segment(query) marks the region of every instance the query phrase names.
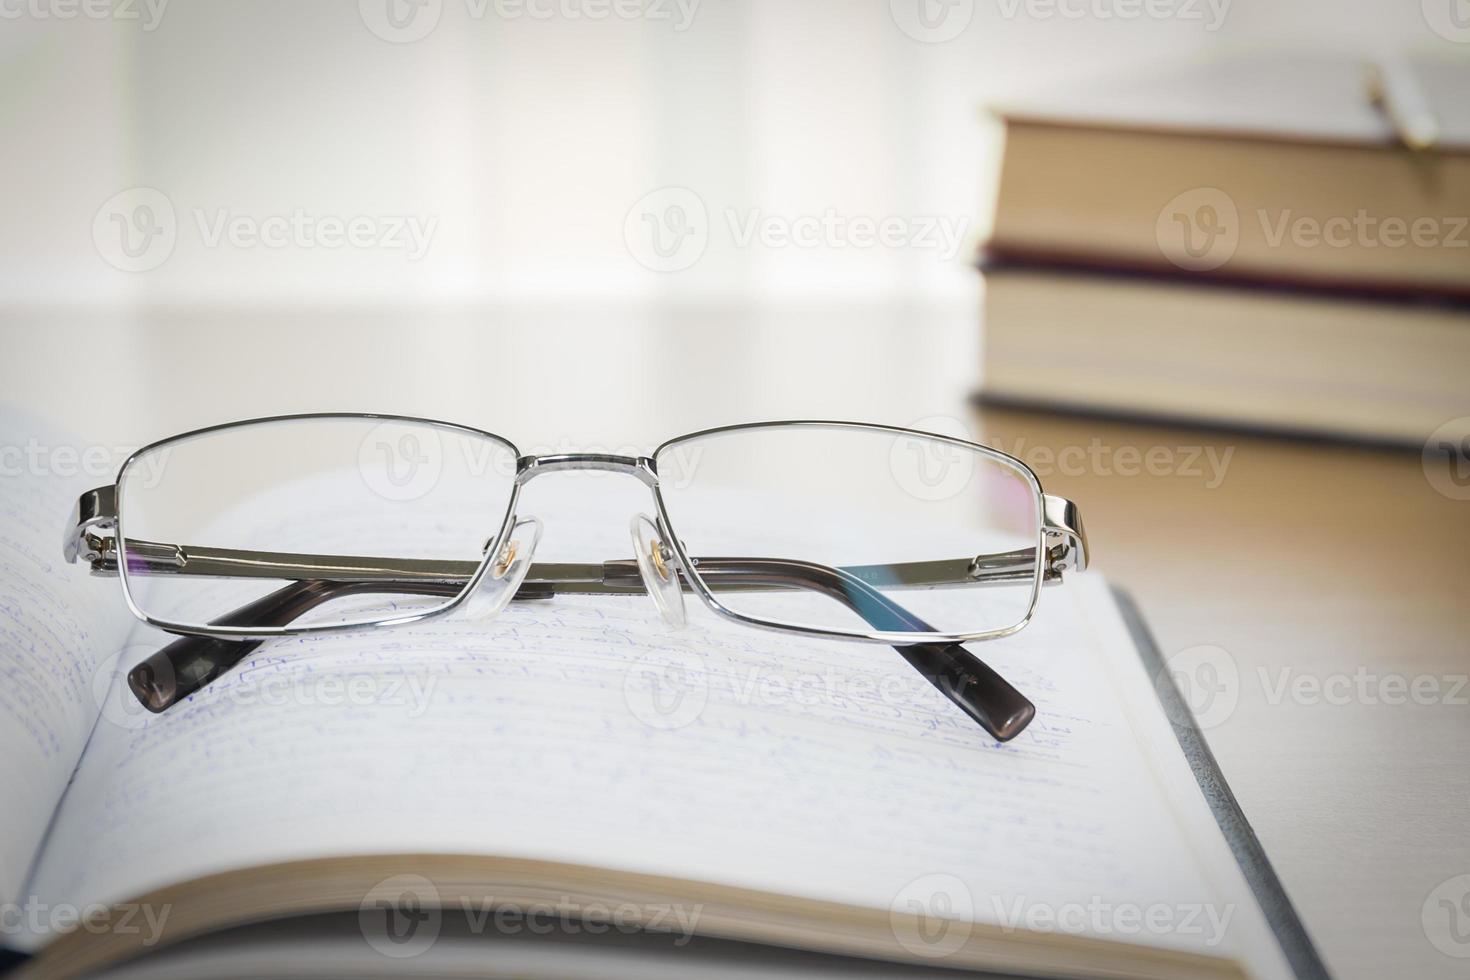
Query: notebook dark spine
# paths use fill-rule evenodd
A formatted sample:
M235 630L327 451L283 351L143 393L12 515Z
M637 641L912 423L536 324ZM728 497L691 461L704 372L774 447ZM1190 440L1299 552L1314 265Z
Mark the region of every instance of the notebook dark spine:
M1113 595L1149 675L1156 679L1155 689L1212 812L1298 980L1329 980L1329 973L1255 833L1235 797L1196 723L1134 601L1126 592L1114 586Z

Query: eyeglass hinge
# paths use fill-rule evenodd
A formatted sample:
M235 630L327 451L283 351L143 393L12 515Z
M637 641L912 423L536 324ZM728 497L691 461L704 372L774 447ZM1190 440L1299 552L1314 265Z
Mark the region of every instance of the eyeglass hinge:
M116 487L112 485L91 489L79 497L63 535L62 550L64 559L69 562L83 561L88 563L94 573L107 573L115 571L115 535L100 532L115 531L117 518Z
M1084 571L1088 564L1088 551L1086 535L1076 504L1065 498L1043 493L1044 540L1047 577L1067 571Z
M89 530L82 534L78 551L78 559L88 564L93 574L112 575L117 574L116 538L110 534L98 534Z

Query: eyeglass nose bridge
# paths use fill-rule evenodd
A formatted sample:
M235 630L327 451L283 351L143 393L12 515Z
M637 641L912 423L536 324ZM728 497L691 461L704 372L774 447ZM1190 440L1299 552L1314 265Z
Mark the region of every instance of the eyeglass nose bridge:
M598 453L566 453L534 456L520 456L517 461L516 485L521 486L538 475L550 472L573 470L615 472L633 476L651 488L657 487L658 479L655 462L652 458Z

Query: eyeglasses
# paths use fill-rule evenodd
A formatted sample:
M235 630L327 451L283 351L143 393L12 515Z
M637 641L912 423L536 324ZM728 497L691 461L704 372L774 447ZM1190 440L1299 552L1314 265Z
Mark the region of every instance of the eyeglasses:
M161 712L226 672L269 638L393 627L451 613L492 615L512 600L547 599L557 595L648 593L666 622L682 627L689 592L720 617L750 626L822 637L889 644L969 717L1002 742L1024 730L1036 711L1029 700L961 644L1012 635L1032 619L1041 587L1086 566L1086 542L1075 504L1043 492L1032 470L1012 456L961 439L897 427L851 422L795 421L728 426L680 436L639 457L596 453L525 455L499 435L451 423L389 415L313 414L258 419L196 430L145 446L125 460L114 484L82 494L64 537L64 557L119 578L128 609L143 622L181 637L129 671L128 686L149 710ZM533 562L542 524L517 510L523 488L543 473L592 469L631 476L651 490L653 513L631 518L632 558L589 563Z

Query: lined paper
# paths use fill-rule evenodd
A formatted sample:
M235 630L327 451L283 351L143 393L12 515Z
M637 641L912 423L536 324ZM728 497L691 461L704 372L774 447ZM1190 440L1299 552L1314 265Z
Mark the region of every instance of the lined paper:
M1113 904L1236 905L1224 936L1145 935L1137 941L1239 954L1254 931L1247 897L1227 891L1178 826L1111 688L1081 603L1098 590L1076 588L1012 643L982 648L994 665L1038 703L1037 721L1005 747L993 742L886 648L779 638L703 620L684 635L669 635L641 597L576 598L513 605L495 626L446 622L354 638L303 639L277 643L183 705L134 728L103 725L81 767L39 872L37 892L87 901L122 899L175 880L252 864L322 856L401 852L489 854L586 863L884 908L922 875L950 874L965 882L976 921L1001 922L1016 908L1084 906L1101 896Z
M99 707L93 683L97 667L117 652L130 627L113 583L90 579L84 567L64 563L61 552L62 530L68 510L88 484L87 480L53 474L40 453L26 454L27 446L79 448L72 441L16 412L0 412L0 441L6 470L0 476L0 746L0 785L6 786L4 832L0 837L0 894L6 902L21 902L25 878L55 807L78 760ZM100 678L96 687L105 692L110 678Z
M957 917L1013 927L1039 912L1163 907L1191 927L1120 935L1110 920L1069 922L1065 931L1246 959L1258 976L1285 975L1278 951L1184 762L1104 583L1086 574L1047 591L1033 625L1013 637L971 647L1037 703L1031 728L1005 746L993 741L887 647L780 635L739 627L692 607L689 626L671 632L644 596L573 596L512 604L494 621L437 620L368 634L287 638L266 644L239 667L161 716L118 706L104 712L52 830L31 888L45 901L120 902L178 881L252 865L323 857L412 852L501 856L577 863L717 883L888 911L930 875L959 881ZM964 590L949 590L939 601L970 602ZM584 510L582 520L607 525L607 516Z

